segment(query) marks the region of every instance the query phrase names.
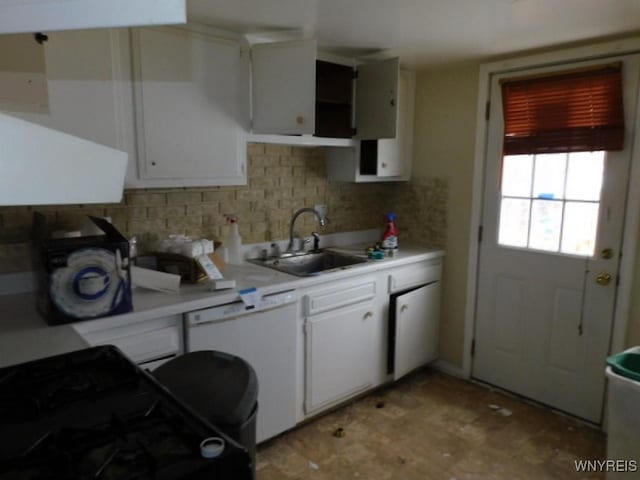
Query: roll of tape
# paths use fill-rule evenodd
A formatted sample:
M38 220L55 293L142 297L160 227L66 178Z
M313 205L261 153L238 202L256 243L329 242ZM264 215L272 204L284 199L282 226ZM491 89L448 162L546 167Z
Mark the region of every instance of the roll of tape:
M225 446L225 442L222 438L218 437L210 437L203 440L200 444L200 448L202 457L207 458L215 458L219 456L223 453Z

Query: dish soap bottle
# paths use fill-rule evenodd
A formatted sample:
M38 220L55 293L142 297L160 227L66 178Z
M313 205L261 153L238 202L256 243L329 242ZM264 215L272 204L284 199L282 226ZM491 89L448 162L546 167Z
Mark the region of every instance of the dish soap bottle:
M238 226L238 217L234 214L224 214L227 224L229 224L229 232L224 244L227 248L228 260L229 264L238 264L242 263L242 239L239 233Z
M382 249L386 251L389 256L394 256L396 251L398 248L398 230L395 224L396 217L398 216L394 213L389 212L385 215L385 219L387 223L386 229L382 237Z

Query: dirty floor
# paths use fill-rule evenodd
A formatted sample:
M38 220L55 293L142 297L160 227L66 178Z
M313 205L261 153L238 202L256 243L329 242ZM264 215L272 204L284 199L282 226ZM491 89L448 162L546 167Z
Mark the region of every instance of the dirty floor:
M606 439L604 435L573 420L491 390L430 370L418 372L388 388L374 393L354 403L280 436L258 447L257 480L300 480L304 479L335 480L359 479L370 480L485 480L604 479L603 473L576 473L574 461L582 459L601 459L605 457ZM337 429L343 429L344 436L335 436Z

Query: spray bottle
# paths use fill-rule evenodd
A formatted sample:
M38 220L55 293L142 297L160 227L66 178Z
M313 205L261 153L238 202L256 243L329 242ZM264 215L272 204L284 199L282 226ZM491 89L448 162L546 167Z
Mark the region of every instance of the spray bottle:
M387 223L386 229L382 237L382 248L386 251L389 256L393 256L398 248L398 230L395 224L396 217L398 216L394 213L389 212L385 215L385 219Z
M242 239L239 233L238 226L238 219L236 214L224 214L226 221L230 228L226 239L223 244L227 247L228 261L231 264L238 264L242 263Z

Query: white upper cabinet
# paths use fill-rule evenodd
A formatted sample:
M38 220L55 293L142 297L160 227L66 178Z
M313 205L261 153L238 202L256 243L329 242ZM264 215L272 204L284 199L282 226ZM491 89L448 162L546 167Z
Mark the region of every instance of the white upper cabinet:
M315 94L316 72L316 40L311 40L257 44L252 47L251 55L252 65L252 100L253 110L252 129L254 133L265 134L288 134L292 135L311 134L315 133Z
M401 70L397 75L397 107L395 111L395 134L393 138L370 139L375 137L361 136L362 130L358 129L358 137L364 138L354 146L347 148L331 148L327 150L328 167L328 179L336 181L359 182L402 181L409 180L411 173L414 120L415 76L413 72ZM389 127L392 122L386 122Z
M396 138L396 136L399 59L395 58L388 60L360 65L357 70L356 97L356 104L355 109L356 115L357 137L363 139Z
M0 0L0 34L15 33L29 33L43 31L75 30L79 29L132 26L172 24L186 23L186 5L185 0L69 0L32 0L26 1Z
M253 141L340 146L354 146L353 137L368 139L396 138L397 118L398 70L398 58L357 66L355 61L318 56L316 40L297 41L256 44L252 45L252 123ZM285 138L278 139L276 135L308 135L299 139ZM270 137L259 136L271 133ZM309 135L314 135L313 140L309 140Z
M99 30L56 32L49 35L49 40L39 47L31 35L16 35L0 36L0 84L6 88L4 98L0 94L0 109L28 121L36 123L114 148L129 152L132 138L126 138L124 117L128 113L121 99L126 88L117 54L121 38L121 31L104 29ZM19 79L29 90L20 88L17 83L9 90L8 82ZM25 64L26 58L32 59L30 66ZM8 101L11 96L15 97L12 102ZM19 92L19 96L14 96L13 92ZM37 62L42 62L42 67L38 66ZM35 61L40 55L42 60Z
M204 33L173 28L146 28L134 31L133 40L136 115L138 142L138 186L156 187L179 186L237 185L246 183L246 137L243 125L247 123L243 116L243 97L248 94L242 72L246 62L239 42L215 37Z

